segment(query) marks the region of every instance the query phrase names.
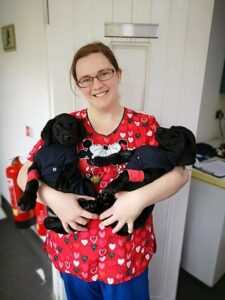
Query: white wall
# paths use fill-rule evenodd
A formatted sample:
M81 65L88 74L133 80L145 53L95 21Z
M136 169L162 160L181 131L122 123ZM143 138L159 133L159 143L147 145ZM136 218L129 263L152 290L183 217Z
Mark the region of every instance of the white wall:
M215 3L211 30L209 46L205 76L199 119L198 123L197 136L197 142L203 142L220 136L219 125L218 120L215 119L216 111L222 108L225 113L225 97L219 94L224 61L225 59L225 36L224 32L225 24L225 0L215 0Z
M43 6L45 1L27 0L0 0L0 27L11 24L15 24L16 42L16 51L8 52L3 52L2 39L0 39L0 142L0 163L1 167L0 172L0 183L1 193L9 200L8 189L5 174L5 168L11 163L10 159L18 155L25 157L32 146L37 140L40 134L41 129L49 117L49 103L48 86L47 63L46 40L46 24ZM25 125L29 125L31 128L32 137L25 136Z

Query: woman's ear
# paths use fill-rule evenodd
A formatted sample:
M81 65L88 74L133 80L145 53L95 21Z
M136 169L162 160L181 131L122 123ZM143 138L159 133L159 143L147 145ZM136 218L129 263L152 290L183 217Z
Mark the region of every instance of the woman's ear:
M55 119L52 119L48 121L43 129L41 133L41 137L46 144L48 144L52 143L52 130L53 124Z
M122 70L120 67L116 72L117 77L119 81L119 84L121 82L122 78Z

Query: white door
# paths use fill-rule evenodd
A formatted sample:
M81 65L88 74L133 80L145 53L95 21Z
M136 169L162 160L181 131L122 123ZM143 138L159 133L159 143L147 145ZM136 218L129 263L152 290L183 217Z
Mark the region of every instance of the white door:
M117 58L120 66L123 72L122 75L122 83L120 87L121 102L124 106L128 107L137 111L146 111L146 102L148 98L148 87L147 82L149 82L148 71L149 67L150 53L150 49L151 45L150 41L134 42L115 41L111 41L111 47Z

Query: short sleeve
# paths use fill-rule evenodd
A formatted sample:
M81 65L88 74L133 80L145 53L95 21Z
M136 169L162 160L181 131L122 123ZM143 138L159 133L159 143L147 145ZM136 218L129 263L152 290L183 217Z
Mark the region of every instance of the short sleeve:
M148 116L148 125L146 133L147 138L147 142L146 144L153 146L158 146L158 143L156 139L155 140L155 135L156 131L159 126L159 125L154 116Z
M36 154L39 149L43 146L44 142L41 138L34 146L30 152L29 153L27 157L28 160L32 162L35 154Z

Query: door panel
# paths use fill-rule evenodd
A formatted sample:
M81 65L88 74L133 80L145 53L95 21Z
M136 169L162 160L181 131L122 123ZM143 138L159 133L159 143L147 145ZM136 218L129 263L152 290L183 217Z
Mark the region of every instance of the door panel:
M112 40L111 45L114 53L122 70L122 83L120 88L121 102L124 106L131 108L138 111L145 111L147 95L148 90L147 87L147 82L149 81L148 74L148 67L150 52L150 43L125 42L113 42Z

